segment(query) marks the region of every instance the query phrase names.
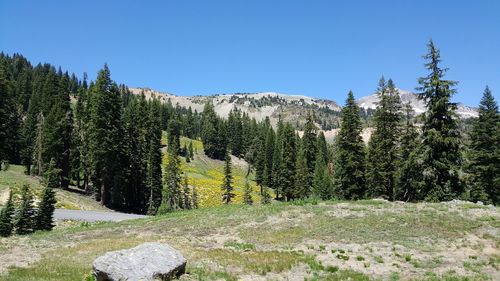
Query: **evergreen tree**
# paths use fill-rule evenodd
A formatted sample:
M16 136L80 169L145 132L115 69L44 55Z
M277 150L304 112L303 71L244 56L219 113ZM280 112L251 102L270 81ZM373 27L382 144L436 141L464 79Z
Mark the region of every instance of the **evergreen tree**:
M221 187L223 194L222 200L224 204L229 204L231 201L235 196L234 192L233 191L234 189L232 185L232 171L231 158L229 154L230 153L226 153L224 169L224 176L223 183Z
M324 161L325 158L320 150L316 158L314 174L313 181L313 194L318 197L325 200L327 199L331 199L333 195L333 190L331 178L330 178L326 164Z
M103 69L99 71L96 82L92 88L90 112L89 145L89 149L91 161L92 180L97 201L100 201L102 205L107 205L110 203L111 191L120 187L116 185L120 173L122 160L120 156L123 155L122 146L123 133L121 121L121 100L119 91L117 85L112 82L108 66L104 65ZM119 193L119 189L114 191Z
M166 192L166 208L169 210L175 210L179 208L182 203L181 200L181 193L180 195L182 189L181 184L181 179L180 160L178 156L178 148L174 147L177 145L174 141L173 143L173 147L168 150L168 162L166 168L165 174Z
M231 150L232 154L238 157L243 157L243 133L242 120L241 111L235 108L230 111L228 118L228 141L229 149Z
M288 201L289 200L294 199L295 176L296 150L296 139L294 130L291 125L288 123L284 125L283 132L281 160L280 161L281 166L279 172L279 189L282 193L284 199Z
M443 79L447 69L440 68L439 64L441 63L440 53L431 40L428 44L428 54L423 57L428 61L425 65L430 72L427 76L419 79L420 88L417 88L419 94L426 104L428 110L425 114L425 118L422 136L422 145L420 154L422 158L422 171L423 179L421 183L421 191L420 198L429 201L438 201L449 200L458 196L462 193L463 187L459 178L459 171L462 161L460 148L461 146L460 136L455 115L456 104L450 102L451 96L456 92L453 88L458 82Z
M226 148L227 141L225 133L225 127L223 121L218 118L214 110L214 107L212 103L209 102L205 104L203 113L202 122L202 129L201 136L204 147L204 151L207 156L211 158L216 159L223 160L226 152Z
M57 203L55 195L54 188L58 188L61 170L56 167L56 164L53 158L50 162L45 175L46 183L45 189L44 189L41 202L39 203L38 208L36 215L35 222L35 230L50 230L54 227L53 220L53 216L55 208L55 204Z
M192 189L192 193L191 197L192 203L192 207L193 209L197 209L198 207L198 195L196 190L196 186L193 186Z
M311 191L312 185L309 185L308 179L309 177L307 163L303 146L299 144L297 155L297 159L295 176L295 180L294 197L297 198L306 198L311 195Z
M191 160L194 160L194 155L193 144L191 140L188 147L189 154L191 158Z
M336 140L337 144L337 161L335 169L335 177L337 193L341 198L350 199L360 199L364 197L365 180L364 176L365 168L365 146L361 137L362 125L360 114L360 110L355 101L353 93L349 92L345 107L342 110L342 114L341 119L342 121L340 130Z
M13 197L12 190L11 192L10 190L8 199L5 205L1 211L0 212L0 236L5 237L7 237L11 235L13 231L13 225L14 227L13 221L15 209L13 202Z
M183 149L185 154L185 159L186 163L190 163L191 161L191 156L187 147L187 146L185 142L184 147Z
M266 138L264 148L264 159L265 159L263 175L263 185L270 187L272 186L272 179L273 157L273 151L275 147L275 133L272 127L270 125L265 127L266 133ZM267 117L266 120L270 120Z
M264 187L261 196L261 204L265 204L266 205L271 203L271 196L267 187Z
M190 196L188 179L187 174L184 175L183 190L183 197L184 201L183 206L184 209L191 209L192 207L191 201L192 203Z
M317 128L314 122L314 117L312 112L309 112L307 116L306 123L304 127L304 131L302 139L302 144L305 157L307 165L308 173L308 185L311 186L312 184L313 178L315 171L315 162L318 148L316 147L317 141Z
M14 121L15 115L15 105L14 100L11 93L10 86L6 71L4 64L0 62L0 170L3 160L9 159L8 153L10 141L14 136L11 126Z
M278 121L277 128L276 139L273 154L272 164L271 183L272 183L271 187L274 188L276 195L276 200L280 197L282 193L280 182L280 174L282 154L283 138L283 130L284 126L280 117Z
M409 201L413 201L416 199L418 184L420 178L417 148L419 144L418 139L419 135L412 121L412 113L413 111L410 103L405 104L405 124L402 130L402 133L400 141L400 156L396 178L396 187L395 194L397 200Z
M161 133L160 104L155 98L150 105L148 130L149 142L148 152L147 171L147 180L148 189L150 193L149 198L148 214L155 215L162 201L162 181L161 160L162 156L161 149Z
M378 91L379 101L374 116L374 125L375 129L368 144L367 163L366 171L367 175L367 183L369 196L374 197L384 196L392 201L394 198L395 180L398 161L398 148L400 129L401 115L400 117L401 104L399 96L394 84L390 79L386 85L384 77L380 79Z
M500 115L498 110L498 106L489 88L486 86L479 108L479 118L473 123L473 127L471 132L470 159L469 170L471 174L471 182L470 199L474 201L481 201L498 205L500 204Z
M325 136L323 132L324 131L320 131L317 138L316 146L318 150L318 155L321 155L323 158L324 163L327 164L330 162L330 158L328 150L328 147Z
M30 189L29 185L23 185L21 193L21 205L19 210L15 216L14 224L15 224L16 233L22 235L31 233L34 229L34 225L35 209L33 203L33 196Z
M255 152L254 169L255 167L255 180L258 185L261 186L261 194L262 192L262 185L263 187L265 183L265 179L266 173L265 175L266 165L266 153L265 144L262 136L257 136L254 140L253 149Z
M251 196L252 190L248 181L247 179L245 182L244 190L243 199L244 204L248 205L252 205L253 203L252 194Z

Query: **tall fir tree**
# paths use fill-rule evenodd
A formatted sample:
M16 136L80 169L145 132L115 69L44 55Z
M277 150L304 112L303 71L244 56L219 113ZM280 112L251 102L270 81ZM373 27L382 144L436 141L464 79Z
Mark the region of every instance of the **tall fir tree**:
M423 178L420 189L421 193L419 198L429 201L439 201L448 200L458 197L463 191L463 185L459 177L459 173L462 162L460 133L458 129L455 113L456 105L449 100L456 91L453 87L458 83L450 80L445 80L444 76L447 70L440 67L441 58L439 52L432 40L427 44L428 52L424 57L428 62L424 65L429 71L428 75L419 79L420 86L417 88L419 95L424 101L428 109L426 113L423 127L421 152L422 170Z
M14 223L13 222L14 217L15 209L13 201L13 197L12 190L11 192L10 190L8 199L4 207L1 209L0 214L0 236L5 237L7 237L11 235L13 231L14 227Z
M50 162L45 174L46 184L43 192L41 201L38 206L35 219L35 230L51 230L54 226L53 220L53 216L55 208L55 205L57 202L54 189L59 187L61 170L56 167L56 163L53 158Z
M225 133L225 128L223 120L219 119L215 112L214 107L211 102L206 103L203 111L202 124L202 129L201 136L204 147L204 151L207 156L211 158L216 159L223 160L225 156L227 145L227 139Z
M296 162L295 180L294 197L297 198L306 198L310 196L312 191L312 185L309 185L309 173L307 163L303 146L302 141L298 147Z
M281 166L279 172L279 189L282 193L283 199L287 201L294 199L295 176L296 152L296 141L295 132L292 126L288 123L286 123L283 128L282 150L280 162Z
M12 130L12 125L15 120L16 116L15 111L16 111L14 99L11 92L9 80L7 74L6 66L0 62L0 129L0 170L2 167L1 161L9 159L9 147L11 143L11 139L13 139L16 134Z
M148 129L149 143L148 150L147 173L147 183L149 192L150 192L149 196L148 213L152 215L156 213L162 201L162 178L161 161L162 157L161 148L161 130L160 103L156 99L151 102L149 110L149 122Z
M327 166L325 162L325 158L322 154L323 152L319 150L316 159L312 185L313 189L313 194L318 197L324 200L333 198L333 184L330 175L329 175Z
M115 185L118 181L120 166L120 156L123 155L122 146L123 133L122 124L122 110L120 93L116 84L111 80L109 66L105 65L99 72L96 81L92 88L90 112L89 147L91 161L92 181L96 198L103 205L110 205L111 191L119 193L119 186Z
M470 150L470 161L468 169L471 175L470 199L474 201L482 201L486 203L500 204L500 116L497 103L488 87L486 87L479 106L479 115L478 119L474 121L472 130L470 134L471 139Z
M165 201L167 210L175 210L179 208L181 204L181 196L180 194L182 190L181 179L180 160L178 156L178 148L174 147L177 145L174 141L173 143L173 147L168 150L168 161L166 166L165 175L165 186L166 184Z
M418 157L419 134L412 120L412 116L413 112L411 104L407 103L405 106L405 123L402 129L400 141L400 157L396 177L396 185L395 196L397 200L407 201L415 201L417 198L418 184L421 179Z
M275 142L276 142L275 138L275 133L273 129L270 125L270 124L264 128L267 132L266 131L266 136L264 148L264 158L265 160L263 176L263 185L270 187L272 186L272 179L273 157L273 151L275 147ZM268 118L265 120L269 120Z
M380 80L377 92L379 99L374 115L374 125L375 129L368 144L367 163L366 171L367 177L368 196L373 197L377 197L382 196L390 200L394 200L394 193L397 167L399 156L399 142L401 115L400 113L401 105L399 95L392 80L388 80L387 85L383 76Z
M335 174L336 191L339 197L346 199L363 199L365 192L365 146L361 137L362 125L360 114L360 109L357 105L352 92L349 92L345 107L342 109L341 118L341 127L338 135L336 139L337 150Z
M30 185L23 185L21 193L21 205L19 211L16 213L14 223L15 221L15 227L16 233L22 235L32 233L34 230L34 225L35 211L33 195L30 189Z
M317 128L314 122L314 116L312 112L308 112L305 125L304 127L304 131L302 139L302 146L304 153L307 165L308 171L308 185L312 185L312 183L315 171L315 162L318 148L317 147Z
M229 204L234 197L235 197L233 184L232 181L233 180L232 173L232 169L231 158L229 154L230 153L226 153L225 159L224 170L224 175L223 182L221 186L222 191L223 193L222 200L224 204Z

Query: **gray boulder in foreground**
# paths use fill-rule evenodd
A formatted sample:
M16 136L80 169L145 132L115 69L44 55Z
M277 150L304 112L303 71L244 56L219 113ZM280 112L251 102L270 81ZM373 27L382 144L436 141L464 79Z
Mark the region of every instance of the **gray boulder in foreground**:
M186 260L181 253L168 245L157 243L144 243L136 247L124 250L109 252L98 258L93 262L94 275L98 281L112 281L139 280L143 281L156 280L171 280L185 273Z

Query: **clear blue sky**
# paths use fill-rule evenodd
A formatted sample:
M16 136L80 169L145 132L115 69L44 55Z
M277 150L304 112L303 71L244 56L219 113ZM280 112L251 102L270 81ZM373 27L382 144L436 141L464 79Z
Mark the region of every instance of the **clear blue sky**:
M490 85L498 101L500 94L500 1L421 1L296 1L292 0L276 1L213 0L199 1L44 1L2 0L0 4L0 50L10 54L18 51L33 62L51 62L79 75L86 71L92 79L105 62L109 64L113 79L133 87L147 87L182 95L268 91L273 91L332 99L343 104L348 90L352 89L358 98L373 92L381 75L392 78L399 88L413 90L417 85L417 78L426 74L421 56L426 52L426 43L431 37L442 51L443 65L450 68L448 78L460 81L455 99L470 105L477 105L486 84Z

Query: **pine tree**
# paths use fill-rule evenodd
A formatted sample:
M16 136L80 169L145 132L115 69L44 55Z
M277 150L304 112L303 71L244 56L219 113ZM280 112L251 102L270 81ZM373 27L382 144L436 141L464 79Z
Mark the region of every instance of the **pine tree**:
M187 147L186 143L185 143L183 148L185 155L184 154L186 163L190 163L191 161L191 156Z
M266 187L264 187L261 196L261 204L262 204L266 205L271 203L271 194L269 193L269 189Z
M304 127L304 131L302 139L302 144L305 157L307 165L308 173L308 185L311 186L312 184L313 178L315 171L315 162L318 148L316 147L317 141L317 128L314 122L314 117L312 112L309 112L307 116L306 123Z
M188 147L189 154L191 158L191 160L194 160L194 155L193 144L191 140Z
M324 200L333 198L333 188L331 179L328 173L327 165L324 161L325 158L320 150L316 158L314 174L312 186L313 188L313 194L318 197Z
M337 193L341 198L348 199L360 199L364 197L365 180L364 176L365 168L365 146L361 137L362 125L360 114L360 110L355 101L353 93L349 92L345 107L342 109L341 126L339 133L336 139L337 151L337 161L335 169L335 177Z
M412 201L416 200L418 186L421 176L419 172L418 153L417 149L419 144L418 140L419 135L412 121L412 113L413 111L410 103L405 104L405 124L402 130L402 133L400 141L400 156L396 178L396 186L395 195L397 200L408 201Z
M13 195L11 190L9 194L8 200L3 208L0 212L0 236L5 237L7 237L11 235L13 231L14 223L13 225L14 214L15 210L13 202Z
M233 191L234 189L232 185L232 171L231 158L229 154L230 153L226 153L224 169L224 176L223 183L221 187L223 194L222 200L224 204L229 204L231 201L235 196L234 192Z
M272 186L272 179L273 157L273 152L275 145L276 140L275 139L275 133L273 129L270 125L265 127L267 132L266 134L266 138L264 148L264 158L265 160L263 176L263 185L270 187ZM267 117L266 120L270 120Z
M498 106L489 88L486 86L479 108L479 118L473 123L473 127L470 134L471 138L470 151L470 163L468 169L471 174L471 182L470 199L474 201L482 201L486 203L500 204L500 115L498 110Z
M247 179L245 182L244 190L243 199L244 204L248 205L252 205L253 203L252 194L251 196L252 190L248 181Z
M99 71L97 79L91 90L90 122L89 135L89 148L91 163L92 180L97 201L100 201L102 205L110 205L111 190L120 186L115 186L121 168L121 155L123 155L122 147L123 131L121 121L122 119L121 114L122 110L120 94L117 85L110 79L110 72L107 65L104 65L103 69ZM119 194L118 190L114 191Z
M19 210L15 216L14 224L15 224L16 233L22 235L31 233L34 229L34 225L35 209L33 203L33 196L30 189L29 185L23 185L21 193L21 205Z
M150 105L148 130L149 142L148 152L147 171L147 178L146 178L148 189L150 193L149 198L148 214L155 215L162 201L162 180L161 159L162 155L161 150L161 130L160 107L159 101L155 99Z
M266 155L265 144L262 136L258 136L254 138L253 149L255 152L254 169L255 167L255 180L258 185L261 186L261 192L262 190L262 185L263 187L265 183L265 179L266 173L265 175L266 165Z
M189 189L189 184L187 174L184 175L183 188L183 201L184 199L183 208L186 209L191 209L192 207L191 195Z
M0 170L1 168L1 162L8 159L8 147L10 142L9 139L13 138L12 130L11 125L15 116L15 106L13 98L11 93L10 86L6 71L4 64L0 62L0 128Z
M204 151L207 156L211 158L220 160L224 159L225 154L226 150L227 139L225 133L225 127L223 121L217 117L212 103L208 102L205 105L203 113L202 122L202 129L201 136L204 147Z
M442 69L439 65L441 61L440 53L431 40L428 44L428 54L423 57L428 61L425 65L430 72L427 76L419 79L420 88L417 88L419 94L426 104L428 110L425 115L422 137L421 155L423 179L421 183L421 191L420 198L429 201L438 201L449 200L457 197L463 192L463 187L459 177L459 171L462 161L460 148L461 144L460 136L455 115L456 104L450 102L451 96L457 91L453 88L458 82L443 79L447 69Z
M285 124L283 129L282 150L280 162L281 166L279 172L279 189L282 193L284 199L288 201L294 199L295 176L296 152L296 138L294 130L292 126L289 123Z
M271 183L272 183L271 187L275 189L276 199L278 199L282 194L280 182L280 174L282 154L283 140L283 130L284 126L280 117L277 126L277 130L272 162L273 163L271 177L272 178Z
M192 189L192 193L191 197L192 203L192 207L193 209L197 209L198 207L198 195L196 190L196 186L193 186Z
M400 117L401 104L399 96L394 84L391 79L386 84L383 76L379 81L378 95L380 99L374 114L374 125L375 129L368 144L367 163L366 171L367 177L368 196L375 197L383 196L393 201L394 198L395 180L398 161L399 157L398 150L401 116Z
M309 185L308 178L309 177L307 163L304 150L302 145L299 145L297 155L296 170L295 175L295 179L294 198L306 198L311 195L311 191L312 185Z
M42 199L38 206L38 208L35 219L35 230L50 230L54 227L53 220L53 216L55 208L55 204L57 203L55 195L54 188L59 187L59 183L61 170L56 167L55 159L52 159L49 164L49 165L45 174L46 184L45 188L43 192Z
M180 160L178 156L178 148L174 147L177 145L174 141L173 146L168 152L168 162L166 168L165 174L166 192L166 208L169 210L175 210L179 208L182 203L181 200L181 193L180 195L182 189L181 184L181 179Z

